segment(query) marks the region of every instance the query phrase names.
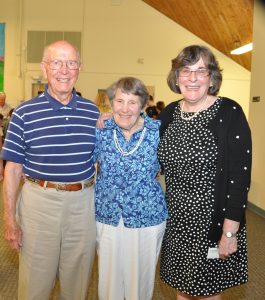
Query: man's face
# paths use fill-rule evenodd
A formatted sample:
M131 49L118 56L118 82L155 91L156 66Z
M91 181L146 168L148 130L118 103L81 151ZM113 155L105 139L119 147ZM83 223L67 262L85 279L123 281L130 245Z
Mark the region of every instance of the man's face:
M64 99L67 96L71 94L79 75L80 67L80 63L78 55L75 49L70 45L66 42L58 42L50 47L44 60L41 65L42 70L45 78L47 79L49 92L52 96L58 100Z

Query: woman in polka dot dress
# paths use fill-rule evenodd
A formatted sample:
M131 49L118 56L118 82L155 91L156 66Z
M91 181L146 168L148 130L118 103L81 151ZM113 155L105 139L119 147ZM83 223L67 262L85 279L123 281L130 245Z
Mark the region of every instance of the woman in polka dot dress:
M168 77L168 84L172 91L183 94L183 99L170 104L161 113L159 118L162 122L161 129L161 139L158 151L158 157L165 170L167 203L169 211L169 217L162 247L161 260L161 277L164 282L177 289L178 299L221 299L221 292L230 287L248 282L247 261L247 250L245 216L245 210L247 203L247 196L250 184L251 164L251 135L249 127L241 107L233 100L223 97L216 97L222 81L221 71L216 59L209 49L205 47L195 45L184 48L180 54L172 61L172 68Z

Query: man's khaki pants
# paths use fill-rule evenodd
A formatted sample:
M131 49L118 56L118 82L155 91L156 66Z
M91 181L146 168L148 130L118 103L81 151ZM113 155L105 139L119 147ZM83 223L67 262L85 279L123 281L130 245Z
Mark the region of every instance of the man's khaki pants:
M43 188L34 183L26 181L22 189L18 202L18 220L21 226L23 234L23 244L20 252L19 269L19 277L18 300L48 300L57 275L60 283L59 294L59 299L70 300L81 300L86 298L88 283L94 259L96 234L95 223L94 200L94 186L73 192L61 191L51 188Z

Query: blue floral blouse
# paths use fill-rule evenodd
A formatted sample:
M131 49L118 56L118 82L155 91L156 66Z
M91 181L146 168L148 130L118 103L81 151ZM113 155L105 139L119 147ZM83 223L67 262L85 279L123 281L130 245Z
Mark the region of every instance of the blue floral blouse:
M114 131L116 128L118 143L123 151L131 152L137 144L142 135L143 129L134 133L127 142L121 130L116 124L113 119L106 120L104 129L96 129L96 145L94 155L94 162L98 161L99 165L95 189L95 198L96 220L102 223L117 226L122 216L125 227L138 228L152 226L162 223L168 217L164 193L159 182L157 181L156 176L160 169L157 157L157 149L159 141L159 130L160 122L143 115L145 132L143 139L136 151L129 155L125 156L120 153L114 141Z

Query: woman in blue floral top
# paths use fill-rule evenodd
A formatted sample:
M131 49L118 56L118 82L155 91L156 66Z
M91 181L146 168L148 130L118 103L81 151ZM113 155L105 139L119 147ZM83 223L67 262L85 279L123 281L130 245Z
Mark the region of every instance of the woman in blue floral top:
M99 268L99 284L98 291L100 300L147 300L152 299L156 265L165 228L165 221L167 217L167 211L164 194L160 185L156 178L160 168L157 157L157 149L159 141L159 131L160 123L141 113L149 97L148 91L141 81L132 77L125 77L111 85L106 91L111 103L113 114L113 118L106 121L103 129L97 129L96 135L97 139L95 154L95 160L100 165L96 183L96 213Z

